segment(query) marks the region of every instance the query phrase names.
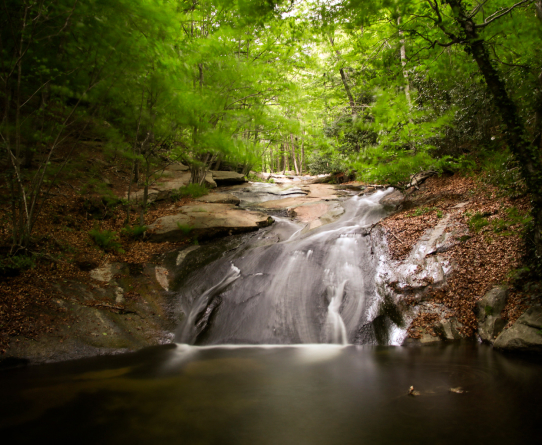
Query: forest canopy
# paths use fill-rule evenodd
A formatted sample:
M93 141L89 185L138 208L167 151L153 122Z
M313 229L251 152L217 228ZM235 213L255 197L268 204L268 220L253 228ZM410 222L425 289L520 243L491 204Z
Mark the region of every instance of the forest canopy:
M227 162L244 172L345 173L360 180L406 187L412 174L420 171L451 172L484 167L508 193L531 193L533 221L529 241L538 263L542 257L542 176L540 149L542 134L542 4L541 0L378 0L311 1L213 0L3 0L0 6L0 134L2 173L10 192L12 238L13 246L26 246L48 191L66 164L52 164L60 145L92 135L105 139L110 154L130 166L131 182L149 183L163 162L181 161L190 167L193 183L202 184L208 169ZM78 156L75 141L70 156Z

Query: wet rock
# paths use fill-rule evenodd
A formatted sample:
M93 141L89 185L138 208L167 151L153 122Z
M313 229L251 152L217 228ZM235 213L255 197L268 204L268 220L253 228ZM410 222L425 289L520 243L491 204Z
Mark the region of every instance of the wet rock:
M495 341L494 348L514 352L542 352L542 307L538 306L529 309L522 315L518 319L514 325L500 334Z
M422 344L422 345L426 344L437 343L442 341L435 331L435 335L434 335L424 328L418 328L418 334L419 334L418 338L412 339L414 338L406 338L402 345L417 344Z
M508 288L505 286L496 286L484 295L484 296L477 304L478 334L483 341L489 342L493 342L495 339L503 329L506 323L500 315L506 303L508 296Z
M368 195L372 194L376 192L376 188L371 186L372 187L367 187L362 191L357 195L359 196Z
M150 240L157 242L176 242L184 240L191 236L200 239L207 239L252 231L270 225L274 220L262 212L240 210L232 204L213 204L203 203L184 206L179 214L162 217L156 220L153 224L149 226Z
M90 271L90 277L96 281L100 281L104 283L110 283L113 279L115 274L120 273L122 266L120 263L106 263L95 269Z
M463 338L458 328L464 326L460 323L459 323L455 317L452 317L447 319L441 320L439 324L435 329L435 330L443 340L449 340L447 341L458 340Z
M231 171L211 171L212 178L218 186L223 186L239 184L243 183L248 182L245 176L239 173Z
M197 200L195 201L209 203L232 204L238 206L241 200L236 196L232 194L224 193L212 193L207 195L195 199Z
M57 325L55 329L41 335L35 339L20 338L12 344L5 356L23 359L31 364L67 360L91 356L132 351L145 347L171 341L171 332L179 320L170 317L167 295L157 279L155 264L139 265L143 271L135 276L130 273L131 266L120 263L108 263L93 271L93 278L101 282L100 286L70 280L55 285L56 293L53 303L58 305L58 310L66 313L66 321Z
M342 189L354 191L361 191L365 189L365 186L360 184L361 185L349 184L339 185L339 189Z
M388 194L380 200L380 204L391 210L395 210L399 208L403 203L405 199L404 195L398 190L394 190L392 193Z

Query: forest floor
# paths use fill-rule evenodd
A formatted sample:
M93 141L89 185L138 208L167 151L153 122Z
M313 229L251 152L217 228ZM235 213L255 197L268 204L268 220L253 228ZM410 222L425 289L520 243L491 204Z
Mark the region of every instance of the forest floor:
M157 255L176 250L190 241L179 243L151 243L144 240L135 240L120 233L126 222L126 208L119 205L109 205L100 199L104 191L88 187L88 178L66 176L50 194L36 225L32 250L36 252L36 265L18 275L0 277L0 358L9 348L12 341L38 338L40 334L53 332L69 321L66 309L58 304L58 283L81 284L92 288L104 285L90 278L90 271L108 262L139 264L153 263ZM434 226L457 203L469 201L453 218L463 231L456 244L446 254L457 266L446 288L432 290L431 300L446 304L465 327L464 335L470 336L476 328L474 310L476 301L494 284L511 282L513 271L520 266L523 252L520 234L529 205L526 197L516 199L500 196L497 189L472 178L456 175L449 177L431 178L418 190L408 196L403 210L384 220L382 225L389 234L388 239L393 259L403 259L425 230ZM124 196L128 174L97 156L92 147L88 147L92 155L93 175L106 184L111 195ZM504 311L506 317L511 324L540 294L513 290ZM176 202L169 200L154 203L144 217L144 222L147 226L160 217L177 213L180 207L190 202L187 198ZM115 231L119 249L106 252L96 246L89 235L89 230L95 229ZM410 335L416 337L416 327L430 327L433 320L428 314L420 313L410 328ZM0 228L0 237L5 240L9 238L8 208L0 209L0 218L5 222ZM122 304L111 306L110 301L83 301L85 305L100 307L110 306L113 311L123 310ZM136 209L132 209L131 220L137 221Z
M127 209L113 199L109 201L103 197L125 196L129 179L128 172L106 158L90 141L86 150L82 151L77 161L86 167L85 174L75 175L68 170L51 192L36 223L30 248L35 253L32 267L13 274L5 273L0 276L0 356L6 352L12 341L17 342L21 339L36 339L40 334L58 331L61 326L69 321L65 308L60 305L59 285L65 284L70 286L85 285L91 290L105 285L91 278L90 271L106 263L119 262L133 264L153 263L157 255L176 250L189 241L178 243L158 243L135 239L121 233L126 224ZM160 217L177 213L180 207L192 201L189 197L175 202L170 200L153 203L144 216L144 224L149 225ZM88 233L93 229L114 231L117 248L104 251L97 246ZM9 252L9 238L11 225L8 216L7 202L0 210L0 242L0 253L4 255ZM97 299L81 302L85 305L95 307L112 306L110 301ZM129 210L132 223L139 222L138 209L134 206ZM9 196L4 184L0 184L0 193ZM123 311L122 305L113 305L112 311Z
M476 329L476 304L493 285L508 284L512 288L502 315L509 327L528 307L542 300L542 294L539 283L531 283L520 290L514 285L517 269L521 267L525 247L521 236L528 218L529 201L527 196L517 197L503 196L499 189L481 180L456 174L452 176L433 177L426 181L419 189L408 195L402 210L385 219L381 224L386 233L392 258L396 260L404 260L425 231L436 226L441 218L451 213L448 227L453 227L455 240L450 249L440 255L453 264L453 270L444 287L430 289L424 300L430 302L443 304L449 309L448 316L455 316L463 326L461 333L466 337L472 336ZM420 338L420 327L435 335L431 328L438 322L438 315L421 310L409 328L409 337ZM460 209L451 209L459 203L463 203Z

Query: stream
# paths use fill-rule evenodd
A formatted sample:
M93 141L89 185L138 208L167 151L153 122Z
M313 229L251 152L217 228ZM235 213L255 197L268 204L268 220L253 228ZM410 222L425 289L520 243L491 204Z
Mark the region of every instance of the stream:
M451 343L420 347L401 347L406 331L401 317L374 283L383 258L377 254L369 228L387 213L378 202L388 192L380 191L368 197L340 198L345 210L338 220L309 231L305 225L277 211L275 224L260 231L211 243L178 253L174 311L179 320L174 343L124 354L0 371L0 436L4 443L153 444L389 444L528 443L541 434L542 358L504 355L477 343ZM241 206L250 209L282 189L263 184L232 190L242 199ZM409 388L414 387L415 395L409 395Z
M371 325L383 302L374 285L378 261L372 247L372 240L368 233L371 225L381 219L386 213L378 202L386 192L380 191L366 198L354 196L344 203L345 213L336 221L304 233L305 224L282 217L275 217L276 222L270 228L258 232L256 239L250 237L236 248L224 253L220 258L193 272L178 289L181 312L187 315L177 333L176 342L203 345L232 344L308 344L331 343L340 344L367 343L376 337ZM406 332L398 327L392 328L388 322L386 329L390 331L378 335L391 338L391 344L399 344ZM256 190L252 198L262 200L261 191ZM243 206L251 204L245 191ZM202 251L194 251L192 255L202 255ZM190 261L189 254L184 261Z

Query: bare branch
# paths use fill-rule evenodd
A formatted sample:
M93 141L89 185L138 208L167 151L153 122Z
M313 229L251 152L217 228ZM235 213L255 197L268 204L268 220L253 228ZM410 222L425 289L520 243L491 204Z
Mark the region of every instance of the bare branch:
M476 28L483 28L485 27L494 21L500 18L509 13L514 9L525 4L534 2L532 1L534 0L521 0L521 1L517 3L509 8L505 10L498 11L489 16L485 19L484 23L475 25Z
M477 7L472 10L467 16L468 19L470 19L474 17L479 11L489 0L485 0L480 3L479 3Z

